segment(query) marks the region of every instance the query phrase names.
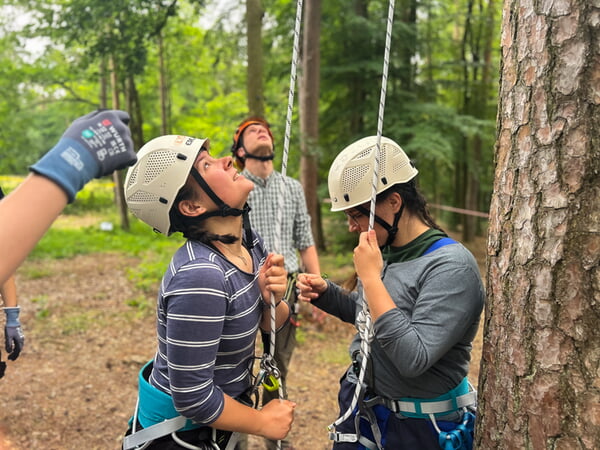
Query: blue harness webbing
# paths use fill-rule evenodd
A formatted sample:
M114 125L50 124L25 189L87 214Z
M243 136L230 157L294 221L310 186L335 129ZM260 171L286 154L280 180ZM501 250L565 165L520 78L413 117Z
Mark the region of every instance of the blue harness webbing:
M171 396L152 386L148 381L149 374L151 373L153 360L143 366L138 375L138 398L134 414L130 421L132 432L123 439L123 449L128 450L137 448L148 442L177 431L185 431L195 429L201 426L182 416L176 411ZM143 428L136 431L137 421Z
M172 397L151 385L148 380L146 374L150 373L152 369L152 361L149 361L140 371L138 376L139 390L139 401L138 414L137 418L143 428L147 428L153 425L179 416L180 415L176 410L174 406ZM185 425L180 431L185 431L199 428L201 425L193 423L191 420L187 419Z
M428 254L446 245L457 243L456 241L448 237L444 237L436 241L428 247L426 251L422 254L424 255Z

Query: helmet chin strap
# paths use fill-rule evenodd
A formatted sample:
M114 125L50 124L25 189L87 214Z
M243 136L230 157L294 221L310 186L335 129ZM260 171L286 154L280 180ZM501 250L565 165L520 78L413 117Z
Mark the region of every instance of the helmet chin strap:
M245 236L246 245L249 249L253 247L252 234L249 217L250 206L246 203L242 209L231 207L222 201L214 192L196 169L193 166L191 170L191 175L217 206L217 210L207 212L197 217L197 220L203 220L210 217L219 216L223 217L230 216L243 216L243 225Z
M376 215L374 216L374 220L386 230L388 234L388 238L384 244L381 248L391 245L395 238L398 232L398 224L403 212L404 206L404 202L403 202L400 209L394 216L394 220L392 225L391 225ZM359 205L354 208L364 215L368 217L370 213L365 207Z
M261 161L266 161L273 160L274 158L274 153L271 153L271 155L265 156L259 156L248 153L242 146L242 148L244 152L244 159L253 159Z

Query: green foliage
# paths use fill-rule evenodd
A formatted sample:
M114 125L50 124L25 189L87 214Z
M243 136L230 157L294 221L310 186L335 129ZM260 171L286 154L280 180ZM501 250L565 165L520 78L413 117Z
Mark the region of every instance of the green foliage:
M243 3L179 0L138 0L94 2L90 0L12 0L14 16L7 13L0 20L0 121L0 173L26 174L27 166L55 144L70 121L100 105L102 67L108 55L115 55L120 69L119 89L126 93L125 75L132 75L137 86L139 113L144 141L162 134L157 33L163 38L165 72L168 84L168 132L210 138L214 155L228 155L234 128L246 115L246 47ZM383 133L399 142L419 167L421 188L429 199L455 205L456 181L468 171L478 174L482 200L489 197L492 186L492 160L499 51L500 7L490 11L491 2L483 1L473 10L468 1L426 1L397 3L393 29ZM319 198L329 197L325 183L332 159L347 145L360 137L376 134L388 4L387 0L367 0L360 2L333 0L322 3L320 117L319 142L312 150L318 157L320 183ZM263 0L265 12L263 34L265 115L272 124L276 142L276 167L280 167L284 139L296 3L291 0ZM288 175L297 176L300 169L298 95L296 91L291 127ZM69 206L68 213L80 215L96 209L110 210L109 196L93 193L94 198ZM44 47L33 56L22 44L30 37L44 38ZM32 19L23 30L12 28L16 15ZM480 161L473 154L472 143L475 136L482 138ZM333 248L351 246L334 232ZM486 66L485 43L492 39L490 64ZM205 19L218 8L222 12L211 25ZM484 67L491 72L487 84L481 84Z

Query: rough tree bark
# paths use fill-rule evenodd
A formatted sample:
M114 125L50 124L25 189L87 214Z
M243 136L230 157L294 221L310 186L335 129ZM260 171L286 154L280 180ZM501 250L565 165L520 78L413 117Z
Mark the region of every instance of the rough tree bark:
M482 449L599 449L600 444L600 130L598 126L600 98L600 55L599 51L600 5L599 0L505 0L502 30L502 61L494 194L492 199L488 249L488 292L482 364L479 383L480 401L475 445Z
M320 205L317 194L317 186L319 185L318 172L317 150L319 129L319 101L320 79L320 52L319 48L321 16L321 0L306 0L304 12L304 29L302 51L302 67L300 79L299 100L301 143L301 166L300 179L304 189L308 211L311 217L312 230L317 248L324 249L324 241L320 213Z

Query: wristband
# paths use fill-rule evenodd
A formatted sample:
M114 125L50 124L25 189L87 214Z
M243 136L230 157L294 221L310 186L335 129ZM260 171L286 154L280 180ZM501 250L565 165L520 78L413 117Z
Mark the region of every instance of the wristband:
M4 307L3 309L6 315L6 324L4 324L8 327L18 327L20 326L19 317L20 307L18 306L16 307Z
M275 302L275 308L277 308L281 302L282 303L284 301L283 298ZM265 309L269 309L267 308L271 307L272 303L268 302L270 303L264 303L264 304L263 308Z

